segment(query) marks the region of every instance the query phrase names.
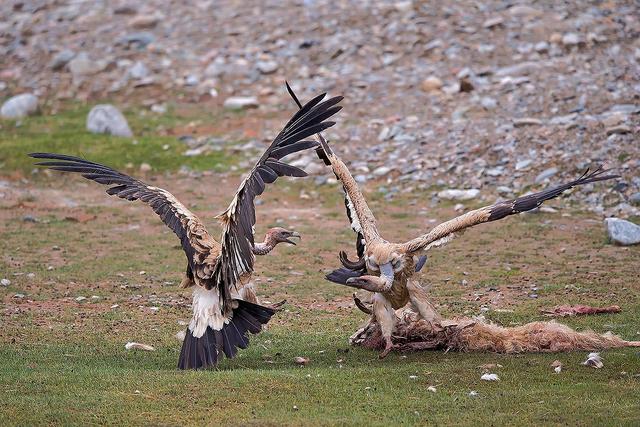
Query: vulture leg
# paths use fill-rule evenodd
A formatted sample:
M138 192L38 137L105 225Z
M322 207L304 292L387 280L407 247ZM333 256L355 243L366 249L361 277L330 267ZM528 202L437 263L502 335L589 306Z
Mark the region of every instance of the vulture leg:
M258 305L258 300L256 294L254 284L250 281L239 289L238 293L239 295L239 299L253 303Z
M411 303L415 310L421 317L432 325L439 323L441 321L441 317L437 312L429 300L427 292L416 281L410 280L407 283L407 289Z
M381 359L386 357L393 348L392 338L392 334L395 324L395 312L390 302L380 293L376 293L373 297L373 312L376 320L380 326L383 337L385 341L385 347L379 356Z

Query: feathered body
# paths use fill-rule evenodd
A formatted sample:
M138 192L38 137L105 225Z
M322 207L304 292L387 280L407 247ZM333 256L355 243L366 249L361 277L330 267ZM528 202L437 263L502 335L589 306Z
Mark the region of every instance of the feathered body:
M296 244L289 238L300 237L297 233L280 228L273 228L268 231L263 242L256 243L254 237L256 219L254 199L263 193L267 185L282 176L297 177L307 176L304 171L281 161L285 156L318 146L317 142L304 139L334 125L326 120L342 108L337 105L343 97L335 97L322 102L324 94L315 98L292 117L241 183L229 206L218 218L222 226L222 236L218 242L208 232L202 221L166 190L150 185L103 165L73 156L50 153L31 153L31 157L46 160L37 164L54 170L79 173L84 177L109 187L107 193L130 201L139 200L149 205L161 219L179 238L187 259L186 272L181 287L193 287L193 316L188 326L178 365L182 369L198 369L216 365L222 356L234 357L238 348L246 348L249 342L248 335L258 333L276 312L277 306L267 307L259 305L251 282L251 276L256 255L266 255L279 243Z

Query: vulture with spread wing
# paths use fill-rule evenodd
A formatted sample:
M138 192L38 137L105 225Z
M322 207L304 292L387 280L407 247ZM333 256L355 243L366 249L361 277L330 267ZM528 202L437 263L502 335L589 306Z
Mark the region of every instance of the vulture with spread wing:
M427 250L444 245L468 228L483 223L494 221L539 207L542 203L558 196L567 190L580 185L617 178L617 175L610 175L600 167L592 171L588 170L576 180L538 192L471 211L434 227L426 234L404 243L392 243L381 237L376 225L376 220L355 180L344 163L333 151L322 135L318 134L317 139L320 143L317 152L320 158L331 167L336 177L342 184L347 215L352 229L357 234L356 243L358 261L350 261L345 252L340 252L340 260L343 266L327 275L327 279L333 282L372 292L373 311L354 296L357 306L372 315L371 322L378 322L385 341L385 348L380 356L384 357L393 349L392 335L396 320L395 311L410 303L421 318L437 327L440 317L429 301L427 293L413 277L425 264ZM287 85L290 94L297 104L301 106L291 88Z
M166 190L150 185L103 165L72 156L49 153L31 153L31 157L44 160L36 165L59 171L80 173L83 177L108 186L107 193L130 201L139 200L149 205L162 220L179 238L187 259L186 275L182 282L183 287L193 286L193 316L187 329L178 364L179 369L198 369L216 365L224 353L228 359L235 356L238 348L246 348L249 342L248 333L258 333L274 314L276 308L259 305L248 283L253 271L255 256L267 254L279 243L295 244L290 238L299 237L297 233L281 228L273 228L268 231L263 242L254 242L254 226L256 222L254 199L264 192L266 184L273 183L279 176L306 177L305 171L281 161L285 156L318 146L316 141L305 139L335 124L326 120L342 109L338 104L343 97L336 97L323 101L325 93L314 98L296 113L277 136L242 182L228 208L218 217L223 229L219 243L210 235L201 220Z

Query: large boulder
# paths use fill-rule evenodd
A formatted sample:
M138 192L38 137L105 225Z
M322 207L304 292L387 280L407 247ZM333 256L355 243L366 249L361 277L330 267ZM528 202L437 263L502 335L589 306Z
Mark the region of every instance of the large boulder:
M613 243L624 246L638 244L640 243L640 226L629 221L618 218L605 218L605 224L607 228L607 233L609 238Z
M38 107L38 99L35 95L28 93L16 95L5 102L0 109L0 117L7 119L16 119L27 116L37 111Z
M86 125L89 132L95 133L108 134L123 137L132 137L133 134L128 124L126 119L122 114L115 106L108 104L101 104L93 107L89 113Z

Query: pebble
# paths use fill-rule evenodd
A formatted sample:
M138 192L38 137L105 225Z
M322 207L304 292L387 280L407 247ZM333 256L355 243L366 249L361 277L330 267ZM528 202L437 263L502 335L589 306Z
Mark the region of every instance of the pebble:
M107 60L101 60L91 59L86 52L81 52L68 62L68 67L74 78L89 76L99 73L105 69L108 65Z
M631 205L640 206L640 192L639 192L632 194L629 198L629 202Z
M558 171L558 169L554 167L546 169L544 171L537 175L534 181L536 184L541 183L545 181L555 175Z
M38 109L38 99L34 94L28 93L18 95L14 96L7 100L0 108L0 117L7 119L18 119L35 113Z
M492 110L496 108L498 104L496 100L494 98L488 97L484 97L482 98L481 99L481 105L484 109L488 110Z
M61 70L75 57L75 53L70 50L66 49L57 53L52 59L50 66L52 70L57 71Z
M10 285L11 285L11 281L8 279L4 278L0 280L0 285L6 287Z
M139 170L143 173L147 173L152 171L152 166L147 163L141 163Z
M534 126L538 126L543 124L541 120L534 118L530 117L527 117L523 118L518 118L513 120L514 127Z
M259 107L259 103L256 97L228 97L224 102L223 106L228 109L235 110L247 109L251 108L255 108Z
M162 17L161 15L157 15L140 15L133 18L129 21L129 25L133 28L140 29L148 29L153 28L161 21Z
M381 177L388 174L392 170L390 167L384 166L382 166L377 168L373 171L373 175L377 177Z
M107 134L122 137L133 137L133 134L125 118L119 110L115 106L108 104L99 104L92 108L88 115L86 125L87 130L92 133L103 134Z
M518 171L526 169L532 162L533 161L529 159L525 159L525 160L518 161L515 166L515 169Z
M136 61L127 72L128 76L134 79L142 79L149 76L150 72L144 63L140 61Z
M608 237L612 243L619 245L626 246L638 244L640 243L640 226L626 220L618 218L605 218L605 224Z
M421 83L421 89L426 92L430 92L439 90L443 87L443 83L442 80L437 77L433 76L431 76L427 78Z
M442 199L463 201L470 200L474 199L478 197L480 193L480 189L468 189L464 190L460 189L449 189L438 192L438 197Z
M258 61L256 65L257 69L263 74L270 74L275 73L278 69L278 64L276 61L270 60L265 60L263 61Z
M629 126L625 125L617 125L619 126L614 126L606 129L606 133L607 135L620 134L628 134L632 132L631 128Z
M482 26L485 28L489 29L494 28L503 24L504 20L501 16L496 16L488 19L483 22Z
M562 44L566 46L575 46L581 43L582 39L581 38L578 34L574 33L567 33L562 36Z
M499 381L499 378L497 374L490 373L486 373L481 376L481 380L488 381Z

